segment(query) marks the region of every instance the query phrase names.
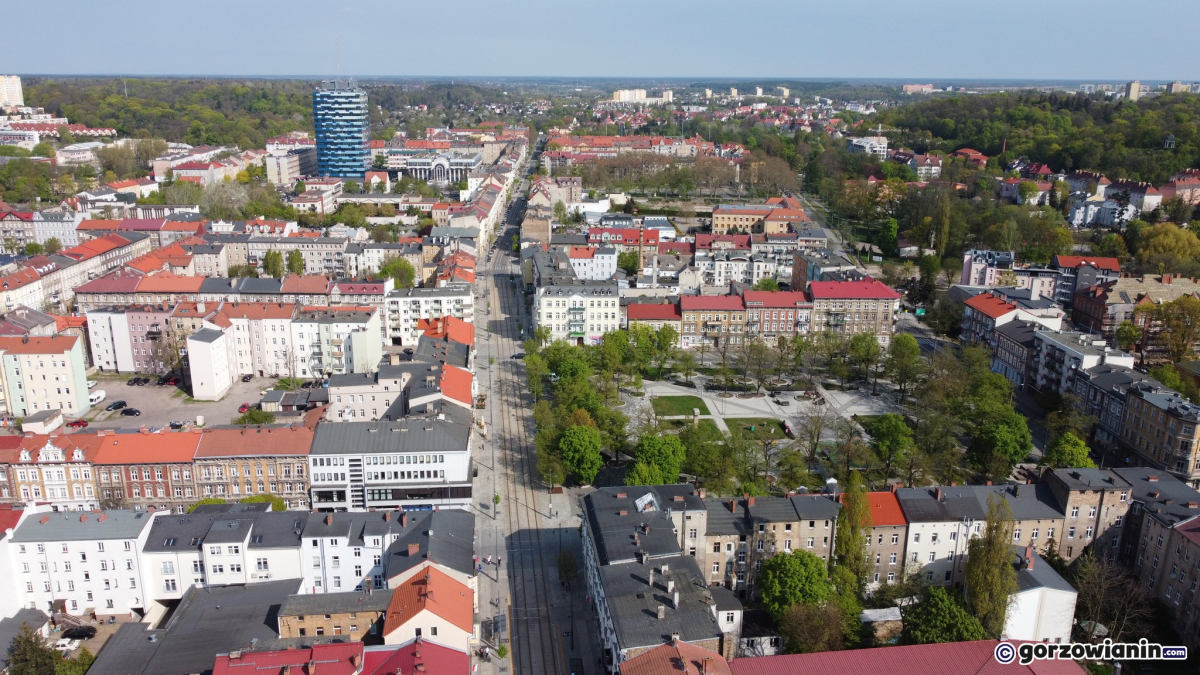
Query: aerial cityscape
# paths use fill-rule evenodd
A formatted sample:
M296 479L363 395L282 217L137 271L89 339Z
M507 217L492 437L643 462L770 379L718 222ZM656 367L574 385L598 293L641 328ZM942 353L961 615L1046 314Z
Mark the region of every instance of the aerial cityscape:
M607 44L588 34L563 58L496 40L518 25L498 17L484 51L479 25L450 40L415 37L408 67L365 59L367 43L389 40L376 25L341 34L339 12L370 23L356 8L332 8L321 53L269 54L259 43L230 58L271 17L255 6L227 33L205 16L174 35L186 45L203 29L226 38L225 53L194 67L160 52L146 63L149 33L116 40L111 16L44 60L17 54L0 81L0 675L625 675L942 674L1095 675L1195 673L1200 623L1200 77L1169 70L1186 61L1178 43L1116 48L1077 68L890 60L872 48L833 67L826 37L813 43L812 77L753 76L789 71L779 44L723 58L719 47ZM429 55L455 41L473 42L441 61ZM962 24L986 27L991 8Z

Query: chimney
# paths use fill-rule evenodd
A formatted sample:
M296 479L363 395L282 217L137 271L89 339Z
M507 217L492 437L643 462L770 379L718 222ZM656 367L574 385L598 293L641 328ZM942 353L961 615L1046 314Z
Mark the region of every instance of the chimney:
M1159 476L1157 475L1149 475L1146 480L1150 482L1158 482L1159 480Z
M1031 545L1026 547L1025 552L1025 560L1026 562L1025 569L1032 570L1034 566L1034 547Z
M653 588L655 583L654 580L654 575L655 573L653 567L651 567L648 573L648 582L649 586Z
M673 608L678 610L680 601L680 593L677 591L673 591Z
M40 518L39 522L44 525L45 524L49 522L50 518L51 517L45 515Z
M332 524L332 515L330 514L325 516L325 523L327 526Z
M406 512L401 512L400 515L400 524L402 528L406 526L407 519L406 514Z
M351 655L350 660L351 664L356 672L360 671L362 666L361 661L361 656L357 653Z
M657 604L657 619L661 620L665 619L665 605L661 604Z
M80 515L80 522L85 523L86 523L88 519L88 515L89 514L85 513Z
M628 515L628 511L624 509L623 509L618 512L618 515L623 516L624 516Z
M673 632L670 637L672 643L677 643L679 642L681 637L679 632Z
M900 486L900 484L892 484L890 489L893 494L897 493L898 490Z
M1156 499L1161 496L1161 491L1159 490L1153 490L1155 491L1151 492L1149 496Z
M390 520L390 511L388 511L384 513L384 518L385 522L389 522Z
M755 497L751 496L747 498L747 506L750 507L754 507L755 503Z
M669 593L671 592L675 592L675 582L672 580L667 580L667 589L666 589Z
M699 496L701 500L706 498L706 489L704 488L700 488L698 492L698 496Z
M415 557L419 552L419 543L409 543L408 546L408 551L407 555L410 557Z
M731 499L730 502L730 508L732 513L736 514L736 512L737 504L736 499Z
M708 675L709 671L709 664L712 658L705 656L702 662L702 675Z
M669 566L666 564L662 564L660 572L661 571L662 575L666 576L669 572Z
M935 489L935 494L936 498L938 501L942 501L943 497L943 495L942 491L940 487L936 488Z
M620 492L616 494L616 498L621 499L627 498L627 493Z

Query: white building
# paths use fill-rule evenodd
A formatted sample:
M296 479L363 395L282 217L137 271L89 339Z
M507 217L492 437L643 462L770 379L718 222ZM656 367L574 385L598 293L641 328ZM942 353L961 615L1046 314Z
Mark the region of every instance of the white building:
M85 142L77 143L60 148L57 152L57 159L60 164L69 165L75 165L96 162L95 150L104 147L104 143L96 141Z
M1062 643L1070 643L1078 592L1033 550L1033 546L1018 550L1016 557L1019 591L1013 595L1007 612L1003 638L1009 640Z
M568 285L545 286L537 289L534 322L536 328L544 326L550 329L552 341L562 339L585 344L597 344L605 333L618 329L620 324L619 294L617 281L606 282L584 282Z
M1035 390L1041 392L1054 391L1062 395L1073 392L1077 372L1102 364L1114 365L1134 368L1134 359L1132 355L1111 348L1101 336L1082 332L1040 331L1034 335L1035 340L1036 382L1032 383Z
M9 415L23 417L45 410L60 410L65 415L74 417L84 414L90 407L86 382L86 368L81 338L77 336L57 335L48 336L0 337L0 361L3 365L0 386L0 408Z
M95 612L98 618L113 617L134 618L147 607L143 578L142 549L149 537L151 521L168 514L126 510L101 512L71 512L36 514L23 520L6 542L15 567L14 590L22 606L50 612L55 601L64 601L64 612L77 616Z
M848 138L846 147L847 151L851 153L867 154L871 155L880 160L886 160L887 156L888 138L881 136L874 137Z
M441 287L428 288L398 289L388 293L385 300L386 321L385 326L386 339L392 344L411 345L416 343L423 331L418 328L418 322L439 319L451 316L473 324L474 306L474 297L471 285L463 283L451 283Z
M228 358L231 338L225 332L205 327L187 338L188 365L192 387L192 397L196 400L220 400L228 391L233 381Z
M571 247L568 252L568 258L577 278L587 281L603 281L611 278L617 269L618 254L615 248L575 247Z
M9 107L24 107L23 90L20 76L12 75L0 75L0 106Z
M325 310L301 311L291 321L291 341L298 353L297 376L303 378L349 373L367 373L376 371L382 358L383 333L381 311L375 308L337 307Z
M34 237L36 242L43 245L52 238L57 239L64 249L75 246L79 243L76 228L82 222L84 213L80 212L65 211L59 212L40 211L34 213L33 224Z

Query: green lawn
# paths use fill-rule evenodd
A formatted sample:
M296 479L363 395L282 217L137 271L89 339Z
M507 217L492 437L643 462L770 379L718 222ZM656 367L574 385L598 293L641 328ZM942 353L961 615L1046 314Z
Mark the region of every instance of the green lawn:
M710 415L709 411L700 396L665 396L652 398L652 406L657 416L689 416L693 414L693 409L698 408L701 415Z
M677 431L691 425L691 421L683 419L673 419L663 421L664 428ZM719 434L719 429L712 419L700 419L699 426L704 428L709 431Z
M732 429L736 427L744 432L747 437L757 440L786 439L786 435L783 430L782 422L772 418L725 418L726 425Z

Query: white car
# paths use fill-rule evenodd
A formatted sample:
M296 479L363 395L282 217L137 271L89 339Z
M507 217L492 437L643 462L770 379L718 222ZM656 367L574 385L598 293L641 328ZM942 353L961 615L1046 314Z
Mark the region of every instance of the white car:
M57 641L55 645L55 650L75 651L80 645L80 641L66 638L62 638Z
M94 388L98 385L98 381L94 380L87 380L87 387L89 390Z

